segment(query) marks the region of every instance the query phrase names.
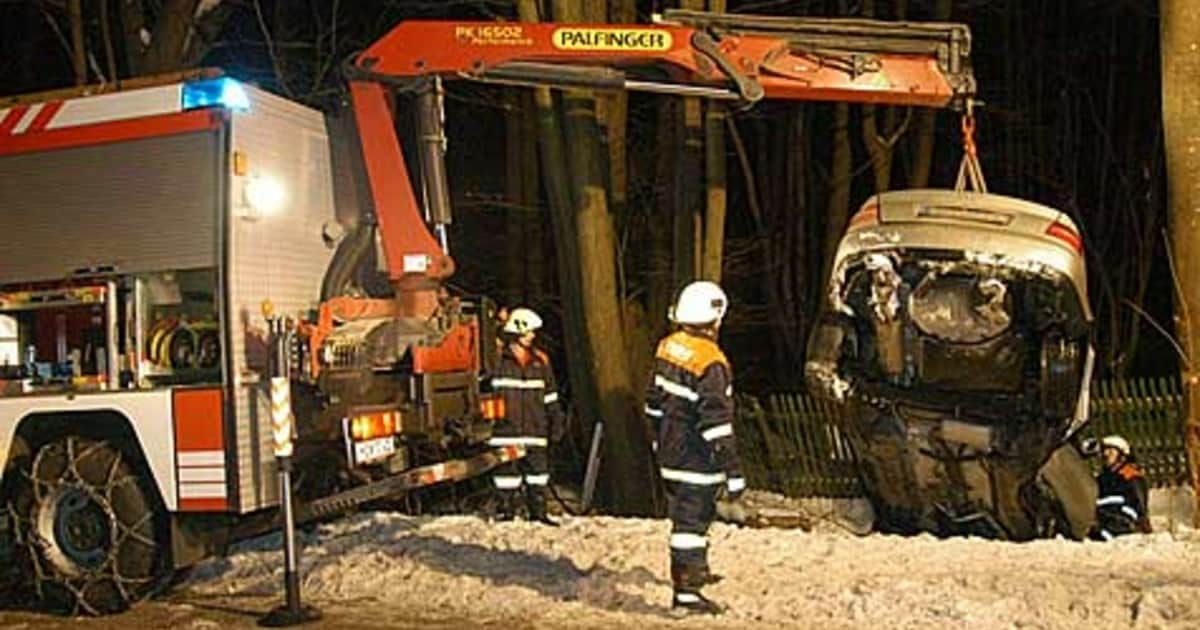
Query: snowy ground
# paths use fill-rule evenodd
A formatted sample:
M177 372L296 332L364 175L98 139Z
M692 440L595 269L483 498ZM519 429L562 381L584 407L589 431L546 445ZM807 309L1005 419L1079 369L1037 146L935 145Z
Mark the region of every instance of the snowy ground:
M1169 496L1157 495L1159 533L1102 543L1055 540L1013 544L974 539L901 538L877 535L858 537L824 520L813 531L739 528L719 523L712 532L712 565L726 580L705 591L731 609L721 618L674 620L668 615L667 526L666 521L604 518L565 518L558 530L521 522L493 524L473 517L414 518L382 513L356 515L304 535L303 585L305 598L325 610L329 627L558 628L780 628L1200 628L1200 535L1180 524L1187 511L1168 511ZM164 602L153 603L129 614L130 625L185 628L251 627L254 615L279 602L281 578L278 536L240 545L229 557L206 562ZM45 629L37 618L7 616L0 621ZM104 627L66 621L62 627ZM824 510L809 504L814 515Z
M666 521L604 518L566 518L558 530L521 522L495 524L471 517L414 518L380 513L361 515L321 528L305 539L303 593L318 605L357 602L346 614L364 622L431 617L470 619L483 626L520 625L546 628L614 626L752 628L802 627L825 628L1066 628L1077 627L1200 628L1200 536L1183 528L1106 543L1076 543L1058 540L1013 544L973 539L900 538L876 535L861 538L825 523L809 534L799 530L746 529L717 524L712 533L712 564L727 579L706 592L731 608L723 618L677 621L667 615L670 592L666 555ZM185 589L192 596L274 596L280 585L278 539L266 538L244 546L229 557L202 565ZM1171 524L1159 518L1160 531Z

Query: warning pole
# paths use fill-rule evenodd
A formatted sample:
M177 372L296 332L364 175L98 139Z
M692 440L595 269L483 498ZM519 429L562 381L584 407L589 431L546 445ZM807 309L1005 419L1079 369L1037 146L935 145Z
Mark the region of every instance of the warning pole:
M290 331L284 318L275 317L270 302L263 302L263 313L269 327L274 358L270 384L271 416L274 454L276 458L279 478L279 488L284 519L283 528L285 564L285 603L271 611L259 621L259 625L267 627L287 627L318 620L321 616L318 609L301 605L294 512L291 487L293 444L295 433L295 424L290 399L289 360Z

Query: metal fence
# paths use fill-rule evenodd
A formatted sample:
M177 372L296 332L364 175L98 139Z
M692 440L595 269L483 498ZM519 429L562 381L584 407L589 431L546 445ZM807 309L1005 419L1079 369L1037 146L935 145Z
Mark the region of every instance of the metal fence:
M745 396L738 399L738 435L745 472L752 486L777 491L790 496L852 497L862 494L853 453L838 426L840 406L800 393L780 393L760 398ZM1189 476L1184 442L1183 397L1177 380L1169 378L1101 380L1093 382L1090 423L1084 434L1097 437L1114 433L1126 436L1151 483L1156 486L1186 484Z

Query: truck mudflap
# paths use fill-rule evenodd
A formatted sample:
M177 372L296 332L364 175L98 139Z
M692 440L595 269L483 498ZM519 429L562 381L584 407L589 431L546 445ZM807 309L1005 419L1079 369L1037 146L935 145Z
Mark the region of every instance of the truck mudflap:
M502 464L520 459L526 455L523 446L505 446L491 449L469 458L451 460L408 470L393 476L300 505L297 510L296 520L301 523L326 518L350 511L365 503L394 496L403 492L444 482L457 482L481 475Z

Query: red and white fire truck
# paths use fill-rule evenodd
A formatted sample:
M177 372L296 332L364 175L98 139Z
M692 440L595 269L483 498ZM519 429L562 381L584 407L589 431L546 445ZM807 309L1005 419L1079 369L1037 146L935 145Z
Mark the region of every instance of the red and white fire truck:
M967 30L963 25L761 18L678 12L651 26L413 22L400 24L347 67L352 118L339 119L213 72L127 82L120 89L92 88L0 100L0 395L0 455L4 511L0 539L22 581L42 603L95 614L121 610L232 538L274 525L279 504L269 380L277 371L289 378L295 421L296 490L301 518L318 517L428 484L471 477L522 454L520 446L488 447L489 419L503 413L494 399L480 393L480 375L493 345L484 308L451 295L442 282L454 271L444 230L451 218L443 159L440 79L459 78L507 84L640 90L752 103L762 98L859 101L937 107L962 103L973 91ZM397 137L396 111L414 112L418 137L411 177ZM285 318L285 338L272 334L274 318Z

